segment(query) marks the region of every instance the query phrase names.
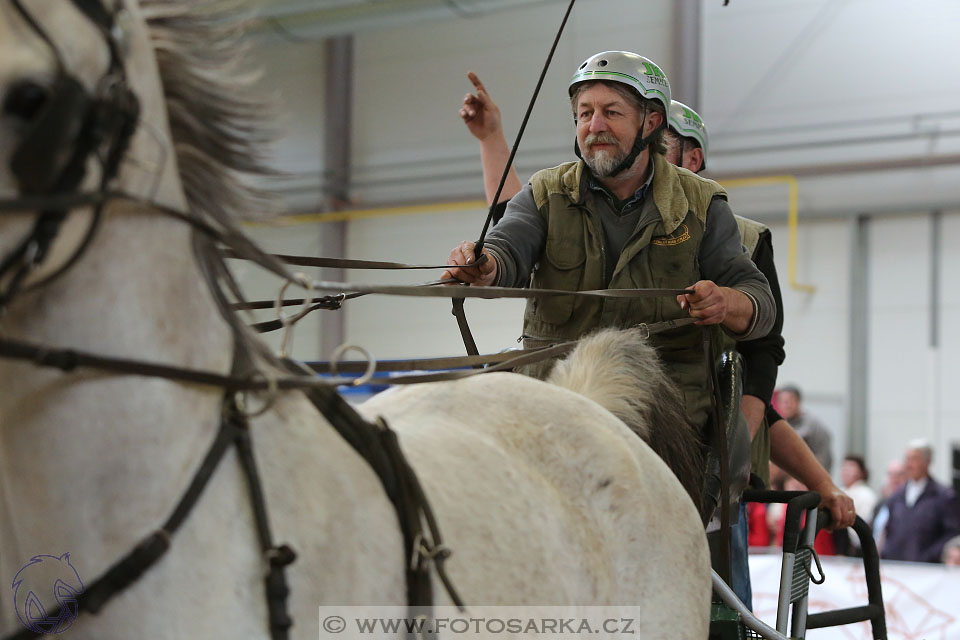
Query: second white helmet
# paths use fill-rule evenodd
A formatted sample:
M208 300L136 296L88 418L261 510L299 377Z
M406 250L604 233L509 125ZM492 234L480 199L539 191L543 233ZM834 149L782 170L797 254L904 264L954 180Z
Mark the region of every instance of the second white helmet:
M705 167L708 153L708 134L706 124L695 110L674 99L668 112L668 125L677 135L695 140L703 151L703 163Z

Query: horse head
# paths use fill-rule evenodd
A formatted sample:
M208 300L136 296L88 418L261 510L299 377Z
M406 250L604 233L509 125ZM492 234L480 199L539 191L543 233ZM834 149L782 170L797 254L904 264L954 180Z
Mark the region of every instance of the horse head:
M224 221L237 211L263 204L260 194L236 178L239 172L265 173L257 152L268 136L257 135L265 112L242 92L252 77L235 71L244 50L237 42L241 23L234 0L193 3L152 0L6 0L0 4L0 200L8 210L0 218L0 303L25 258L41 254L16 288L29 288L72 263L94 232L102 210L112 207L110 192L181 212L208 213Z

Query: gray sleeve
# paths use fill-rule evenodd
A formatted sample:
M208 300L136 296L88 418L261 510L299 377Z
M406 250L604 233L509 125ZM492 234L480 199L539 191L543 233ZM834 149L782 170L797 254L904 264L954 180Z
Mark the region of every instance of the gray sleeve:
M498 272L494 285L499 286L518 287L525 286L534 267L539 261L545 246L547 230L545 221L537 209L531 186L528 184L508 202L504 216L490 231L487 236L487 246L497 260Z
M752 321L744 334L732 336L741 341L756 339L765 336L771 329L776 318L776 306L767 280L752 261L743 245L737 224L729 205L724 198L714 198L708 208L705 234L700 248L699 257L702 277L721 286L734 288L748 296L753 303L754 311Z

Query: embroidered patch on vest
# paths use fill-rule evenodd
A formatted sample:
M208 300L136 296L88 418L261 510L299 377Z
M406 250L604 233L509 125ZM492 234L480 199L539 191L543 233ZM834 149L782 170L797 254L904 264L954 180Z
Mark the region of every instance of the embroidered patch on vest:
M651 238L651 243L658 246L675 246L692 239L687 224L683 224L670 235Z

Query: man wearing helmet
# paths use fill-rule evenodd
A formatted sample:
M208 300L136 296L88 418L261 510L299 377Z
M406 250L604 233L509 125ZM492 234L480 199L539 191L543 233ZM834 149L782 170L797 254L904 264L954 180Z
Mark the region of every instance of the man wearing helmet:
M665 156L668 162L675 165L686 169L694 173L699 173L706 168L706 160L708 141L706 124L695 111L677 100L672 100L667 119L667 129L664 136L667 149Z
M484 251L489 260L475 269L450 268L447 275L478 285L521 286L572 290L661 287L693 289L675 300L648 298L590 300L560 297L529 301L524 318L524 346L533 347L577 338L601 326L628 326L692 316L702 325L720 325L740 341L764 336L774 322L775 307L769 285L743 250L736 224L720 185L673 166L664 159L663 133L670 99L669 83L659 67L644 57L629 52L605 52L588 58L577 70L568 88L577 129L576 152L583 159L538 172L508 204L502 221L489 233ZM702 361L700 328L686 326L651 337L683 393L691 424L705 425L711 401L707 373ZM474 243L463 242L451 252L448 265L470 265L474 258ZM549 362L531 366L527 372L540 378L549 371Z

